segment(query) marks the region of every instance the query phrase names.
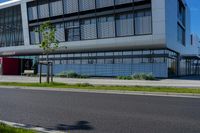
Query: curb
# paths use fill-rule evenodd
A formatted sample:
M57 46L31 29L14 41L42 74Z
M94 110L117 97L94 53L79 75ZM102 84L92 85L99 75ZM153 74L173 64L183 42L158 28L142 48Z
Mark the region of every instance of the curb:
M52 91L69 92L85 93L89 93L104 94L109 94L126 95L132 95L149 96L155 96L162 97L160 96L167 97L172 97L189 98L200 98L200 94L186 93L178 93L162 92L152 92L136 91L125 91L109 90L97 90L83 89L67 88L56 88L40 87L24 87L8 86L0 86L0 88L6 89L4 88L11 89L16 89L27 90L44 91Z
M66 132L58 131L54 130L50 130L40 127L28 127L27 125L23 124L22 124L11 122L0 120L0 123L5 124L12 127L16 128L20 128L24 129L31 130L35 131L39 133L68 133Z

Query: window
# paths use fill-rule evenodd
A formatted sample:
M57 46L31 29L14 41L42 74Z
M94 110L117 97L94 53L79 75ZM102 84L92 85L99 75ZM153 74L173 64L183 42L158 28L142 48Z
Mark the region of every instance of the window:
M116 5L120 4L124 4L133 2L133 0L115 0L115 4L118 4Z
M96 39L97 37L97 32L96 23L96 19L94 18L90 19L86 19L81 21L81 39L83 40L92 39Z
M56 39L60 42L64 42L65 40L64 27L64 23L59 23L55 24L56 31L55 34Z
M136 11L135 14L135 34L138 35L147 34L151 34L152 32L151 17L151 11L149 10L139 10L141 11Z
M115 23L114 18L113 16L109 16L107 17L102 17L98 18L98 38L102 38L115 37Z
M185 31L178 23L177 34L178 42L182 44L183 45L185 45Z
M36 20L38 18L37 13L37 6L31 6L33 7L29 7L28 10L28 14L29 20Z
M64 4L64 13L66 14L75 13L73 12L78 12L78 0L63 0Z
M114 0L96 0L96 2L97 8L108 7L109 6L113 6L114 4Z
M30 29L30 40L31 44L39 44L40 43L39 38L39 33L35 31L39 28L38 27L34 27Z
M55 0L57 1L53 0L55 1L51 0L50 5L50 16L56 16L64 14L63 13L63 11L62 0Z
M95 0L79 0L79 7L80 11L84 11L88 10L95 9Z
M15 46L19 46L24 44L23 33L22 25L21 10L19 5L17 6L15 6L3 9L0 10L0 47L6 47Z
M133 35L134 33L134 29L133 18L133 14L131 13L128 13L124 14L120 14L116 16L116 24L117 36L126 36Z
M80 30L79 21L69 21L71 22L66 22L65 25L65 40L68 41L76 41L80 40Z
M183 4L180 0L178 0L178 18L180 22L184 25L185 25L185 8Z
M49 9L47 1L46 2L44 1L40 2L39 3L38 8L38 12L39 18L45 18L49 17Z

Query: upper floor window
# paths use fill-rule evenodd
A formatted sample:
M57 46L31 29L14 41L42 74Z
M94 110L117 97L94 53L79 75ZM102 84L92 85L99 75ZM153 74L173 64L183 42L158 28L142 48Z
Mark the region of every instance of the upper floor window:
M152 32L152 24L151 15L151 11L149 10L139 10L135 12L135 33L136 35L147 34L151 34Z
M116 16L116 30L117 36L126 36L133 35L134 33L134 26L133 17L133 13L126 13L124 14L120 14Z
M98 38L102 38L115 37L115 21L114 16L104 16L106 17L102 17L98 18Z
M92 19L87 19L81 20L81 39L83 40L92 39L96 39L97 37L96 19L94 18L90 18Z
M76 41L80 40L80 26L79 21L68 21L70 22L66 22L65 25L65 40L68 41Z
M179 0L178 1L178 18L180 22L184 25L185 25L185 7L183 3Z
M117 5L118 4L124 4L133 2L133 0L115 0L115 4Z
M177 34L178 42L182 44L183 45L185 45L185 29L183 29L178 23Z
M28 16L29 20L34 20L38 19L37 12L37 6L32 6L28 8Z
M88 10L95 9L95 0L79 0L79 7L80 11L84 11Z
M97 8L100 8L104 7L113 6L114 4L114 0L96 0L96 4Z
M38 10L38 14L39 18L45 18L49 17L49 6L47 2L48 1L41 1L40 3L39 1Z
M54 1L56 0L51 0L50 5L50 16L56 16L64 14L63 13L62 0L58 0Z
M78 7L79 3L78 5L78 0L63 0L64 9L64 13L66 14L78 12Z

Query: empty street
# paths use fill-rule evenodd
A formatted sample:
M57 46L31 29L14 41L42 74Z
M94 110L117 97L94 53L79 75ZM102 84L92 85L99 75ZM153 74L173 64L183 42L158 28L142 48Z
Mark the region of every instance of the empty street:
M7 121L25 124L28 126L38 126L50 129L65 131L69 131L73 133L85 133L89 132L94 133L200 133L200 99L184 98L162 97L146 96L124 95L88 93L74 92L50 91L32 90L12 89L0 88L0 119Z

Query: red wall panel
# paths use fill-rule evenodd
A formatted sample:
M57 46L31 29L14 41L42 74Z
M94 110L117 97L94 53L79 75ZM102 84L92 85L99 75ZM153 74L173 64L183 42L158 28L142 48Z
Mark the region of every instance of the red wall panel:
M19 75L20 73L20 59L10 58L3 58L3 65L2 74L5 75Z

